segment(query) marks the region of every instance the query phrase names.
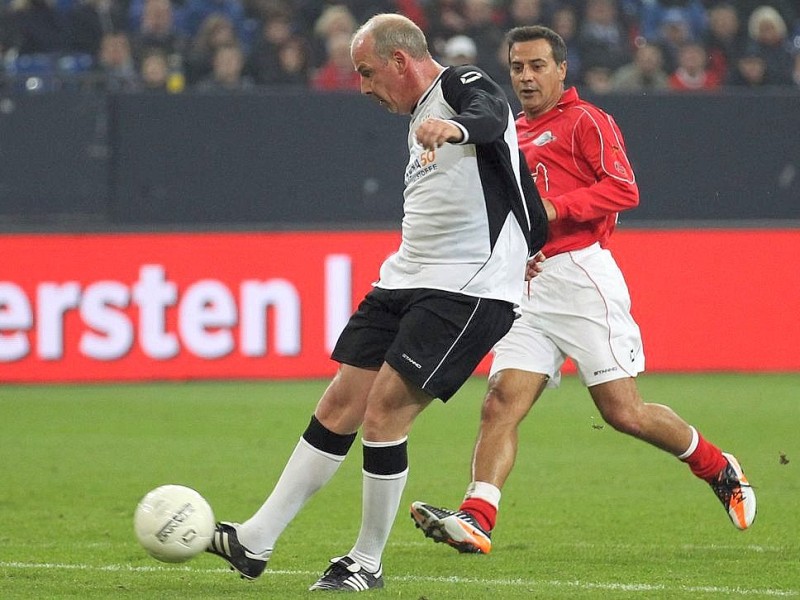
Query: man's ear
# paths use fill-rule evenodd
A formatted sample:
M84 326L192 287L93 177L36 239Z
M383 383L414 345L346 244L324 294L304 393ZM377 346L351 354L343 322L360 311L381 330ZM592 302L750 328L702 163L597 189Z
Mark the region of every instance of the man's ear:
M402 51L396 50L392 56L392 63L396 66L397 70L400 74L404 73L408 66L408 57Z

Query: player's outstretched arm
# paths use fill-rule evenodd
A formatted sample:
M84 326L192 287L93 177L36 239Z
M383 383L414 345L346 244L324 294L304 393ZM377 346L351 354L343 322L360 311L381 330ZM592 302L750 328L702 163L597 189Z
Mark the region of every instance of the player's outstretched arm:
M435 150L446 143L458 143L462 141L464 137L463 131L453 123L442 119L431 118L424 120L415 133L417 141L427 150Z

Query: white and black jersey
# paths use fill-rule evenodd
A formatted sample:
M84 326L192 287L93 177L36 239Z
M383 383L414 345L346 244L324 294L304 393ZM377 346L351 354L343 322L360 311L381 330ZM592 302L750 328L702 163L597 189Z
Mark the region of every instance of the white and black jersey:
M383 263L376 286L388 289L430 288L519 303L524 275L526 258L543 244L546 221L539 197L530 179L530 174L518 148L514 119L504 91L482 71L472 66L446 68L423 95L412 112L408 140L410 158L405 173L404 211L401 247ZM416 140L415 131L423 121L430 118L446 119L457 125L464 133L463 142L456 144L448 143L435 150L425 150Z

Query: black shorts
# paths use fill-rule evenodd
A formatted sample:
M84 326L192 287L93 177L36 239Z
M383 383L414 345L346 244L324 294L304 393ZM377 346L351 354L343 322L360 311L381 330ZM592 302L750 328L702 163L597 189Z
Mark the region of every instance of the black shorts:
M342 332L332 353L332 358L341 363L363 368L378 368L385 362L430 395L446 401L459 389L496 342L508 332L515 318L513 305L507 302L430 289L414 289L392 290L374 288L362 301Z

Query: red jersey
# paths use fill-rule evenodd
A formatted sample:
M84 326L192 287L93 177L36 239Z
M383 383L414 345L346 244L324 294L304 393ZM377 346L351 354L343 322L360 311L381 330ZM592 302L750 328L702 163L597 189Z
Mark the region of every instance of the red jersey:
M638 206L639 194L634 174L627 157L622 134L613 118L597 107L580 99L575 87L565 90L556 107L531 121L522 114L516 121L519 145L525 156L541 197L550 201L556 209L557 219L550 222L548 240L543 249L545 256L552 256L564 252L584 248L598 241L603 247L615 228L618 212Z

